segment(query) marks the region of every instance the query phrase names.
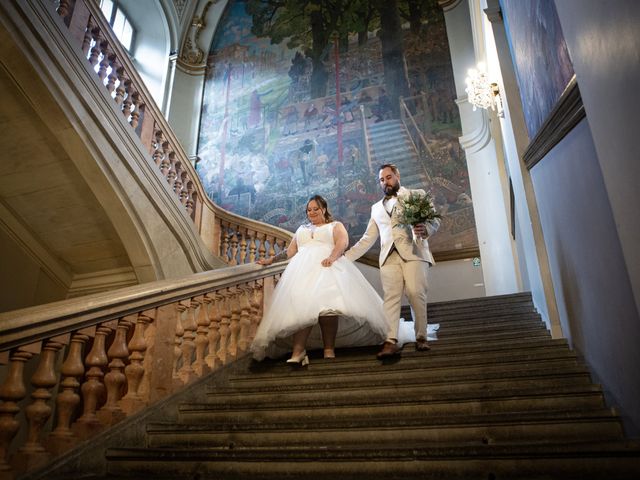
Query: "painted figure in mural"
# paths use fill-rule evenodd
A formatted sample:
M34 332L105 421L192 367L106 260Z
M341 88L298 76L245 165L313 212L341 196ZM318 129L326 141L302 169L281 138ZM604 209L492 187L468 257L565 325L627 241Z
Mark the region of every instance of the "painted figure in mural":
M308 185L312 167L312 153L314 150L315 142L310 139L306 139L303 144L299 151L299 156L298 161L301 172L304 185Z
M291 106L287 111L284 120L283 135L289 135L297 133L298 112L295 106Z
M363 112L365 119L371 118L373 114L371 105L373 101L372 97L369 94L365 89L360 94L358 98L358 102L359 106L363 106Z
M262 104L260 96L255 88L251 94L249 105L249 113L247 123L248 128L255 128L259 127L261 122Z
M391 113L391 103L385 89L381 89L379 95L378 100L374 113L376 117L375 123L380 122L388 118Z
M379 257L380 273L384 296L384 312L388 327L384 346L377 356L381 359L399 354L400 350L399 334L401 301L403 293L407 296L411 307L414 324L416 350L421 351L429 350L427 339L427 303L428 269L434 262L427 239L436 232L440 225L440 220L436 218L431 222L415 225L411 228L401 225L393 214L396 207L398 193L404 195L410 192L400 185L400 172L394 164L383 164L379 170L378 181L386 196L372 206L370 219L366 231L358 242L345 253L345 257L353 262L371 248L378 237L380 237L380 253Z
M315 129L317 126L317 120L319 112L314 103L311 103L305 110L303 114L305 131L309 131L311 129Z
M261 360L266 356L276 358L291 350L293 354L287 363L302 365L309 363L306 350L312 348L324 348L324 358L335 358L335 347L378 345L384 340L387 330L381 299L355 265L342 256L348 245L348 234L343 224L334 220L323 197L315 194L306 204L306 213L309 221L298 228L287 250L278 255L258 261L262 265L268 265L279 260L291 259L274 290L271 303L260 324L250 348L255 359ZM320 327L320 336L316 324Z

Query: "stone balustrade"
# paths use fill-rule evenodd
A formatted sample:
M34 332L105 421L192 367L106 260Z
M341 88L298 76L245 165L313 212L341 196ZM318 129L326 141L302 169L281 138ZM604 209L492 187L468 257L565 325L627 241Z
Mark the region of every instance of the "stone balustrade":
M0 370L4 379L0 389L0 478L9 479L45 465L57 456L142 409L190 384L226 364L246 355L263 313L263 308L285 264L267 266L245 265L199 274L176 280L155 282L125 289L0 314Z
M85 0L63 0L58 3L57 13L63 20L77 46L89 63L130 126L133 135L137 135L149 153L149 161L154 164L173 192L184 211L193 221L202 238L213 254L220 257L229 265L249 263L270 254L277 253L288 244L292 236L288 231L230 213L214 204L208 197L195 169L164 116L155 103L126 52L113 33L96 2Z

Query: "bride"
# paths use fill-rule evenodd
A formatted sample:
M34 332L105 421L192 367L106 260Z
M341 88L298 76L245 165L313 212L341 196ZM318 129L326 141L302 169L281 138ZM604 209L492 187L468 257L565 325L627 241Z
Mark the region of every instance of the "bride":
M333 220L325 199L319 195L315 195L307 202L306 211L309 222L300 226L286 251L276 256L257 262L263 265L269 265L275 260L291 259L274 290L272 300L258 328L250 348L256 360L262 360L265 356L278 357L292 349L292 357L286 362L302 365L308 364L307 348L324 348L324 358L335 358L335 347L378 345L385 339L387 329L383 313L381 298L352 262L344 257L343 253L348 245L348 235L343 223ZM317 330L319 324L321 336Z

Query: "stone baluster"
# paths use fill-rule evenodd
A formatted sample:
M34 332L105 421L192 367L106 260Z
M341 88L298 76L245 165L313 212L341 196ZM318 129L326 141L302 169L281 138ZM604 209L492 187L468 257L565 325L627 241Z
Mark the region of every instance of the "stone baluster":
M163 133L161 138L162 140L161 144L162 150L162 158L160 164L156 164L161 168L162 161L171 161L171 156L169 155L173 152L172 151L169 141L168 142L165 138ZM173 156L175 163L175 152Z
M251 312L251 324L249 336L251 342L255 338L255 334L262 317L262 307L263 279L256 281L252 290L250 298Z
M24 381L24 366L26 362L32 358L35 352L31 349L21 348L10 351L8 369L4 382L0 388L0 428L0 475L3 478L12 478L11 472L12 468L8 462L9 448L20 427L20 422L14 418L20 411L19 403L26 395L26 387Z
M144 361L148 345L145 338L145 334L147 327L153 320L154 310L148 310L133 316L132 321L135 322L134 332L128 344L129 356L129 364L125 367L124 372L126 378L127 392L120 402L120 406L125 413L129 415L143 407L145 404L145 399L140 393L142 381L145 373Z
M124 68L121 66L117 69L117 73L119 81L118 85L115 89L115 93L114 100L117 105L122 105L124 99L126 95L126 88L125 84L128 80L128 76Z
M177 159L174 164L174 166L176 173L176 182L180 180L180 183L179 188L175 188L175 181L174 184L174 190L175 192L179 192L181 190L182 186L183 170L184 172L181 161Z
M106 351L106 339L117 325L117 321L110 321L102 324L97 327L92 347L85 360L85 368L89 367L85 375L86 379L81 388L84 408L82 416L73 424L72 429L80 439L85 439L92 436L103 428L96 414L96 412L104 400L105 388L103 381L104 377L103 369L107 367L108 363L108 359Z
M242 228L240 240L239 249L239 263L242 264L246 263L247 253L247 249L248 241L247 243L248 231L246 228Z
M138 127L139 120L140 116L140 105L142 104L141 100L140 95L136 90L132 88L130 98L131 96L132 108L130 122L130 124L134 130Z
M90 50L88 59L90 63L94 69L98 63L102 52L102 45L103 41L101 33L99 28L97 26L91 30L92 38L93 42L95 42Z
M276 241L275 237L269 235L268 240L268 257L274 256L277 253L275 249Z
M179 388L183 385L179 375L180 363L182 355L182 346L184 331L182 319L184 312L188 310L188 306L181 302L176 305L176 313L177 315L173 354L174 354L172 374L173 383L175 388Z
M25 416L28 422L28 430L26 442L16 453L12 459L12 463L16 472L23 472L41 467L50 461L51 456L42 443L43 430L53 411L52 407L47 403L52 396L51 390L56 386L58 379L55 369L57 354L68 340L69 335L46 341L40 354L37 367L31 378L31 383L34 389L31 395L33 402L25 408Z
M90 17L87 24L84 35L82 43L81 48L84 54L85 58L89 58L89 52L91 47L91 43L93 38L93 31L95 27L95 23L94 22L93 17Z
M250 231L248 231L249 239L248 245L249 253L249 263L253 263L257 260L256 255L257 246L256 241L256 232Z
M176 176L175 180L173 184L173 189L177 196L179 196L183 186L182 179L180 175L176 171Z
M197 326L196 317L196 313L200 306L200 303L196 297L189 300L179 302L188 308L181 316L184 331L181 349L182 353L182 365L179 372L179 376L185 385L195 380L196 376L195 372L193 368L194 354L196 346L195 341Z
M113 54L108 46L108 43L105 38L100 46L102 57L99 63L99 68L97 73L100 80L103 85L106 85L106 80L111 61L110 58Z
M115 94L116 85L119 81L119 76L118 72L119 70L119 66L116 55L110 52L109 57L109 61L110 71L107 78L107 82L106 87L110 95L115 99L116 93ZM120 103L116 99L116 103L119 104Z
M167 180L169 184L172 189L174 188L175 181L177 177L176 165L176 161L175 154L172 158L170 155L169 162L169 169L167 175Z
M220 291L222 297L218 303L220 307L219 340L219 347L216 355L223 365L227 363L228 356L227 347L230 333L229 328L231 317L230 305L229 304L230 300L229 291Z
M157 327L156 322L157 309L146 310L141 316L149 321L145 320L146 326L144 330L144 341L146 345L146 350L144 353L144 359L142 363L144 372L138 392L139 396L143 402L148 403L150 399L151 389L151 384L150 380L152 373L152 367L154 359Z
M220 229L222 238L220 255L227 264L230 261L228 252L230 241L230 236L229 231L225 224L221 223Z
M186 190L187 190L187 194L185 206L186 208L187 214L191 217L194 211L195 202L194 197L195 190L193 180L189 179Z
M237 358L238 348L238 336L240 329L240 290L236 287L231 287L229 290L231 296L230 301L230 305L231 315L229 327L229 339L227 348L228 354L233 358Z
M124 362L129 356L129 351L127 345L127 334L134 321L135 317L124 317L118 321L114 338L107 352L108 359L110 360L108 367L110 371L104 376L104 381L107 393L106 404L98 411L97 416L103 425L111 426L125 418L125 414L120 407L119 402L123 395L126 382L126 377L124 373L125 364Z
M230 240L230 248L229 265L234 266L238 264L237 259L238 247L239 241L238 243L237 230L234 224L233 229L233 233Z
M183 172L181 177L181 181L182 187L180 191L176 190L176 194L178 194L179 199L183 206L187 207L186 206L189 194L188 193L188 184L190 181L187 172Z
M258 248L258 259L264 259L266 256L266 252L267 252L265 244L266 244L266 235L262 234L260 236L260 244Z
M127 77L122 80L122 84L124 85L124 89L126 94L123 99L122 104L122 112L126 120L129 121L129 117L130 117L133 105L132 98L132 86L133 84L131 79Z
M205 359L206 350L209 343L208 337L211 321L209 317L212 299L205 295L196 298L200 305L200 307L197 313L197 326L195 344L195 349L196 353L193 368L197 375L201 377L210 371Z
M160 165L160 170L162 174L165 178L167 177L172 165L175 161L175 157L176 155L174 151L170 151L168 157L162 158Z
M78 439L70 428L71 422L81 401L79 393L80 381L85 371L82 358L84 348L90 337L85 331L78 331L72 335L71 341L66 358L61 368L62 379L59 392L56 401L56 407L57 425L51 433L47 442L47 449L55 455L59 455L73 447L78 443ZM88 328L93 336L95 328Z
M154 133L155 140L154 145L154 151L152 155L153 160L155 164L159 167L162 161L165 159L162 146L163 142L163 132L160 130L156 130Z
M66 18L67 16L70 12L70 1L68 0L60 0L58 7L56 10L59 15L63 18Z
M251 285L245 285L240 288L239 303L240 312L239 317L239 323L238 346L239 351L243 353L247 351L251 341L250 335L251 327L251 310L250 299L253 289Z
M224 297L216 292L207 294L205 298L209 303L209 314L210 324L207 337L208 343L208 353L205 359L210 370L214 370L218 366L217 349L220 336L220 331L219 331L221 319L220 310L220 303Z

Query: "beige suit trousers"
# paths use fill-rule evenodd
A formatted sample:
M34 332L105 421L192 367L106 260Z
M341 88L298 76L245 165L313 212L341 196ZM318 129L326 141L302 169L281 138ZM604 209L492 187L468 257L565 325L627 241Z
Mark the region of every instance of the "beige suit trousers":
M415 260L405 261L401 258L397 251L393 251L380 268L380 272L384 295L384 302L383 307L388 327L387 341L397 342L402 297L403 293L407 296L413 316L416 338L427 338L427 295L429 262Z

